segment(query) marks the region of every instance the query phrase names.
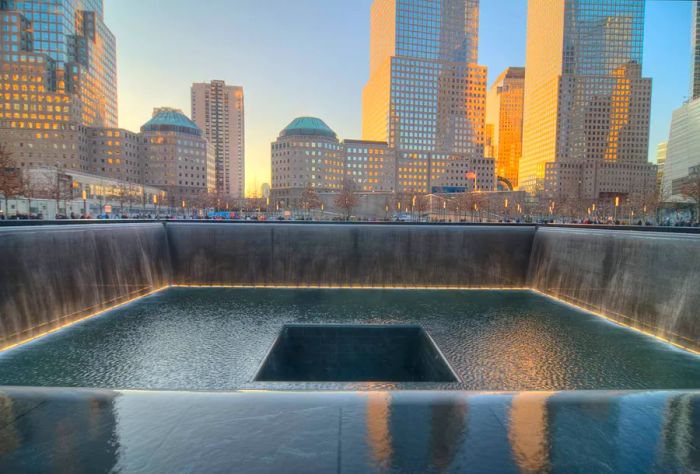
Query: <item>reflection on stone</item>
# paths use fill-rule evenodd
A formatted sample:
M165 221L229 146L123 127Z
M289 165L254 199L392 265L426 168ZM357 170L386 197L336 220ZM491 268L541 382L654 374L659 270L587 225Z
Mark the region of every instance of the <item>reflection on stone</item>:
M514 460L522 473L536 473L547 471L549 466L549 436L547 422L547 401L555 392L533 392L517 394L513 398L510 416L509 438L512 448Z
M700 394L676 392L577 392L496 394L453 392L346 392L324 393L304 392L208 393L79 391L60 389L6 389L0 401L0 472L54 471L101 472L117 471L170 472L189 471L206 472L234 470L242 472L453 472L457 471L490 472L697 472L700 467Z
M384 470L390 466L392 455L391 437L389 423L391 396L390 392L370 392L367 397L367 429L368 443L371 449L373 458L377 466Z
M459 398L455 398L443 403L437 403L433 405L432 410L431 439L430 451L432 460L431 464L434 469L439 472L447 470L452 463L462 447L462 444L466 436L466 427L465 418L467 414L467 405L465 400Z
M20 444L20 440L19 435L14 425L14 421L16 416L13 406L13 399L0 392L0 457L10 454L17 450Z

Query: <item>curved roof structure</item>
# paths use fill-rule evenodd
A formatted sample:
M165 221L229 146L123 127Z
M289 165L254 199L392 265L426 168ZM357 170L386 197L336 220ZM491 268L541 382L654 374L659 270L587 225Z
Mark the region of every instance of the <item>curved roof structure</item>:
M161 109L155 113L153 117L145 124L141 128L141 132L156 131L175 132L184 133L201 137L202 133L201 129L192 121L181 112L173 109Z
M300 117L293 120L288 126L284 128L280 134L280 137L295 136L295 135L310 136L320 136L337 139L336 133L321 119L313 117Z

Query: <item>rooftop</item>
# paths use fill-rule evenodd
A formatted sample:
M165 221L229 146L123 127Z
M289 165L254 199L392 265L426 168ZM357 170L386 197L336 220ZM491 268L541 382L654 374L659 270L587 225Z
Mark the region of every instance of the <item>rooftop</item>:
M201 129L191 120L179 110L163 108L164 109L156 109L152 118L140 128L142 132L164 131L171 131L189 134L199 136L203 135Z
M280 137L284 137L297 135L312 136L322 136L335 139L337 138L336 133L321 119L313 117L298 117L291 122L288 126L284 128L280 134Z

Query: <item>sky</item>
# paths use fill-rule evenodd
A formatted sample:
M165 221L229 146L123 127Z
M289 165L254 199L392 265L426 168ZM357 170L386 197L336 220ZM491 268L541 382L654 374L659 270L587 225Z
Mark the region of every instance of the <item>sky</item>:
M361 93L368 76L369 60L369 16L371 0L200 0L195 3L190 0L105 0L105 21L117 37L120 127L135 131L150 118L154 107L176 107L190 115L190 88L192 83L223 79L229 84L244 86L246 114L246 178L248 194L270 180L270 145L282 129L296 117L308 115L320 117L343 138L361 138ZM689 0L648 0L645 35L644 75L653 79L652 119L650 143L650 159L655 162L656 144L667 139L672 113L689 95L691 4ZM489 85L507 66L525 66L527 0L481 0L480 48L479 62L489 68Z

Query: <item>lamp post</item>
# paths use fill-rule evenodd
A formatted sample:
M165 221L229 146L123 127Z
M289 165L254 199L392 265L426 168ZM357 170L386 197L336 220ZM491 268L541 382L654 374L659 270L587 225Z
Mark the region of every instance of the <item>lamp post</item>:
M612 223L616 224L617 222L617 210L620 204L620 200L619 196L617 196L615 197L614 214L614 222Z
M82 197L84 206L83 207L83 214L85 219L87 219L87 194L86 190L83 189L82 192Z

